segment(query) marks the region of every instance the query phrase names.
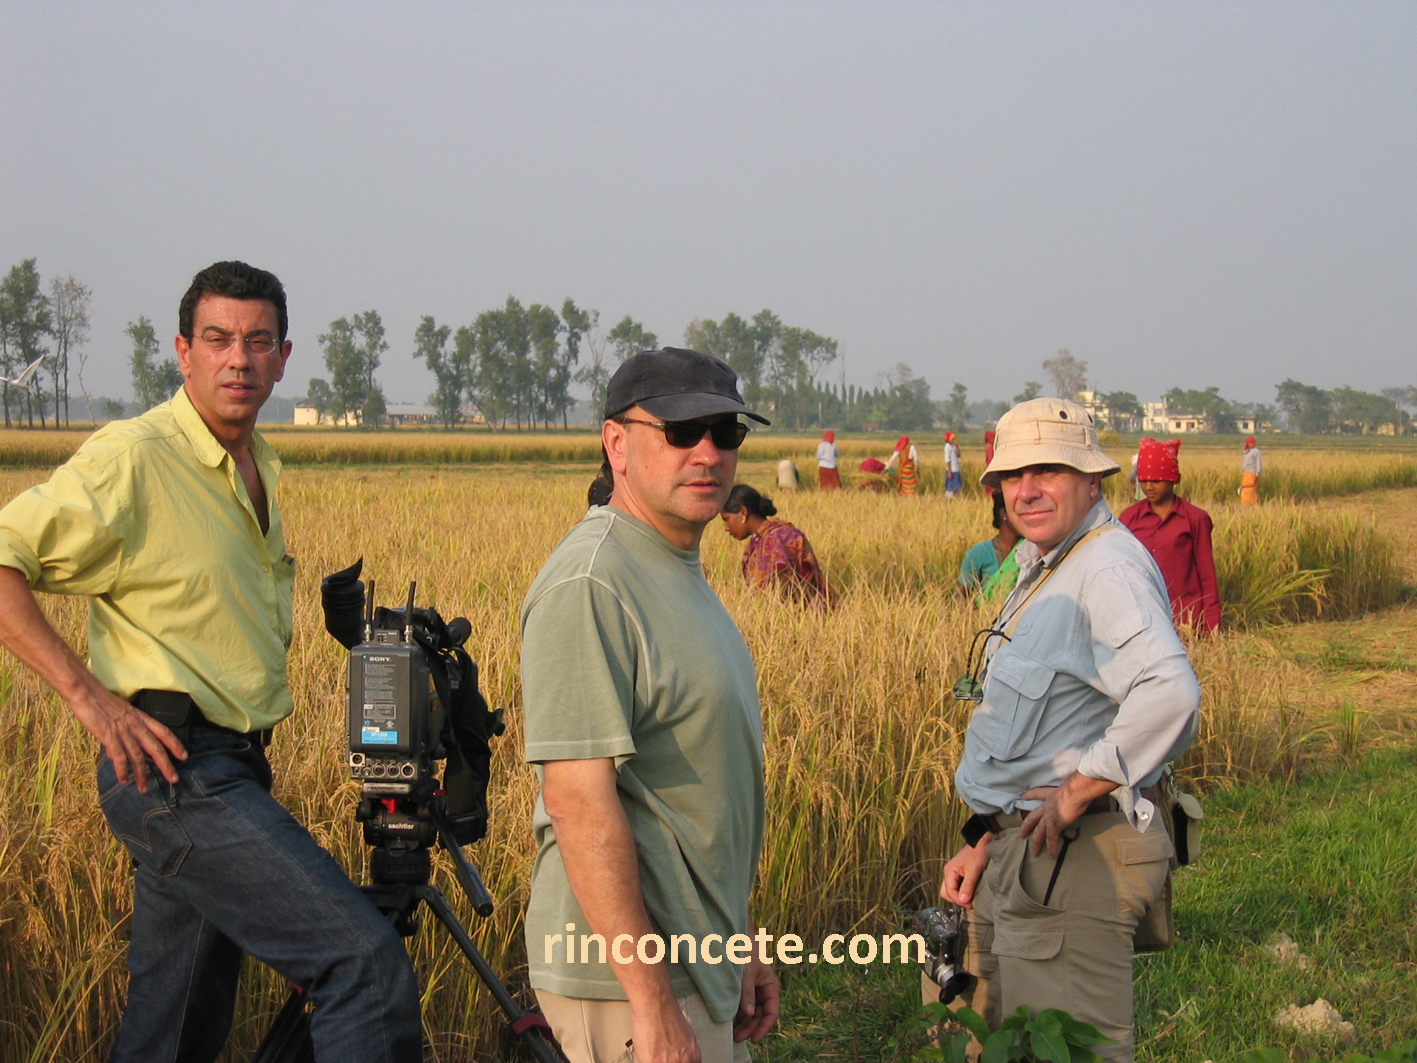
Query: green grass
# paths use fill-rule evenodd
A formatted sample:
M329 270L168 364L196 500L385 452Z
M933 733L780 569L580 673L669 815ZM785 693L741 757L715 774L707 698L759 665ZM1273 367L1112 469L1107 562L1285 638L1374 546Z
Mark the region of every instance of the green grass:
M1206 796L1205 855L1197 865L1175 873L1176 915L1180 941L1171 951L1137 960L1137 1063L1194 1063L1231 1060L1248 1048L1270 1045L1286 1047L1291 1059L1336 1058L1350 1051L1372 1052L1417 1035L1417 801L1417 750L1376 752L1358 763L1286 785L1277 783L1238 787ZM813 967L792 975L784 988L783 1023L755 1054L760 1063L825 1060L876 1061L894 1058L886 1042L919 1007L919 970L899 965L859 968L849 964L836 968ZM1308 1005L1322 996L1358 1029L1352 1046L1299 1037L1272 1024L1272 1015L1288 1004ZM1265 949L1281 932L1291 938L1310 961L1306 968L1277 961Z
M1207 800L1206 851L1199 865L1176 874L1177 918L1182 938L1172 951L1139 962L1137 1059L1151 1061L1220 1059L1261 1043L1287 1046L1296 1059L1323 1053L1324 1046L1276 1029L1269 1020L1282 1006L1325 998L1358 1028L1355 1049L1369 1052L1417 1035L1417 845L1417 764L1412 750L1374 754L1355 766L1312 777L1293 785L1263 784L1211 795ZM1287 934L1312 961L1307 970L1271 960L1264 947L1279 933Z

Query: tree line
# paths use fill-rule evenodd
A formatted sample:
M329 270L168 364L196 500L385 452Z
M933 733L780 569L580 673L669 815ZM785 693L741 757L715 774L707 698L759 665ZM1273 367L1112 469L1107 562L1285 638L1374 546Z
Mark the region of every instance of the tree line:
M462 422L471 407L492 427L568 427L568 412L577 402L571 391L573 382L585 386L592 411L603 407L606 387L616 368L634 353L659 347L659 337L628 314L607 330L601 328L599 310L581 307L569 296L559 306L523 302L511 295L502 306L480 312L471 323L455 328L425 314L414 331L412 354L432 372L437 387L427 400L447 428ZM686 330L684 345L727 361L738 373L746 402L796 426L818 422L835 391L817 383L821 371L837 357L837 342L804 328L785 325L775 313L765 309L748 320L731 313L720 322L697 318ZM336 319L319 339L328 376L311 379L305 401L338 425L377 425L388 405L374 373L389 345L377 310Z
M457 329L425 315L414 330L412 354L432 372L437 386L428 401L446 427L462 423L471 409L493 427L567 427L574 383L588 391L591 411L600 411L609 379L618 365L636 352L659 347L659 337L629 315L602 330L599 312L565 298L559 307L509 298ZM726 361L737 372L745 401L783 428L836 427L846 430L918 430L992 423L1012 403L970 400L967 387L956 380L944 401L932 400L930 384L903 362L880 374L877 387L823 381L826 369L843 358L837 340L786 322L768 308L753 314L693 319L684 331L683 344ZM92 422L96 412L83 385L92 290L71 274L43 281L33 257L10 268L0 283L0 399L5 425L69 426L72 368ZM1169 414L1202 418L1211 432L1232 432L1241 416L1267 424L1282 419L1293 431L1371 433L1390 425L1407 432L1417 409L1417 387L1389 387L1376 394L1344 386L1329 390L1289 379L1276 386L1276 405L1239 403L1223 397L1218 388L1171 388L1164 397ZM305 400L339 424L377 425L386 418L387 401L375 374L390 347L380 315L373 309L334 320L319 338L328 377L311 379ZM1058 397L1090 396L1089 405L1106 427L1134 431L1142 425L1143 405L1132 392L1089 389L1088 363L1065 349L1041 364ZM162 344L151 321L142 315L125 325L134 403L142 411L168 399L183 382L175 358L161 356ZM1012 401L1021 402L1041 395L1044 384L1030 379ZM103 418L122 417L124 405L111 399L99 402ZM35 369L23 387L17 383L30 365Z

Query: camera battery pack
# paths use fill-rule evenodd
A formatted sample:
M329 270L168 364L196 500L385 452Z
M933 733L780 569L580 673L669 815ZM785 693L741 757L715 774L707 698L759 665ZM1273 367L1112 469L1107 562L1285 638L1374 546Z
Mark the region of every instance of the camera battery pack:
M431 674L422 651L416 646L398 642L395 635L386 645L377 637L393 633L377 632L375 642L357 645L349 653L348 724L351 776L356 779L404 784L388 792L396 792L423 775L437 737L427 733L430 719Z

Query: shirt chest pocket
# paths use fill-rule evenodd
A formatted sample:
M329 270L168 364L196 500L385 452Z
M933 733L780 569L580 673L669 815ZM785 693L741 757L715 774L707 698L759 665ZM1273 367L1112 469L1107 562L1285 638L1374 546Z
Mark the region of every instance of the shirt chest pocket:
M1032 744L1055 671L1052 667L1002 650L990 664L984 700L973 715L970 728L983 752L993 759L1007 761L1023 755Z

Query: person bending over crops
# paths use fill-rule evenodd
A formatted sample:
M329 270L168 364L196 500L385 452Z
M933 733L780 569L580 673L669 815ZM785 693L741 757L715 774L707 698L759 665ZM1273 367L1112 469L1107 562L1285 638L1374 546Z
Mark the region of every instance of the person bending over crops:
M608 504L613 492L613 474L607 457L587 489L587 508L596 508Z
M528 591L521 613L525 753L542 783L532 822L538 847L525 922L530 984L570 1063L727 1063L748 1061L747 1041L759 1042L777 1021L779 986L771 967L755 956L742 968L709 951L717 941L752 932L748 903L756 879L765 819L762 726L753 661L742 635L703 575L699 557L700 537L727 501L746 429L738 414L768 423L744 405L727 364L697 352L671 348L632 355L609 380L602 436L615 481L609 505L591 511L557 546ZM704 948L687 950L686 936Z
M281 464L254 424L290 356L285 292L275 275L240 262L220 262L198 273L180 304L176 351L184 385L170 399L137 418L101 427L51 478L0 509L0 640L56 690L102 747L97 784L103 815L134 861L127 1003L109 1060L208 1063L219 1056L230 1027L243 953L250 953L308 991L315 1058L346 1061L414 1061L422 1058L418 983L399 935L333 859L271 795L272 775L265 751L273 729L293 711L287 672L295 562L287 553L275 494ZM61 640L42 614L31 589L89 596L88 666Z
M1175 622L1214 632L1219 629L1222 610L1212 549L1212 520L1205 511L1175 494L1175 485L1181 481L1178 456L1181 440L1161 442L1145 437L1140 441L1137 476L1146 498L1125 509L1119 517L1155 558L1165 579Z
M750 585L757 588L776 587L788 595L833 605L835 597L813 550L804 533L786 520L776 517L777 510L771 500L747 484L738 484L730 492L721 515L725 528L734 539L746 542L741 564L744 577Z
M887 493L890 489L890 483L886 475L887 465L878 459L868 457L860 462L859 471L864 474L864 478L858 485L858 490L876 493Z
M1008 519L1002 495L996 492L991 497L993 526L996 530L995 536L970 548L963 558L957 584L962 594L977 592L977 602L982 605L992 601L997 595L1011 591L1019 572L1014 549L1022 539Z
M1018 1006L1064 1009L1114 1040L1095 1049L1109 1063L1129 1061L1132 1055L1132 957L1134 932L1147 908L1164 895L1173 848L1153 791L1166 763L1187 749L1195 737L1201 692L1173 624L1165 584L1154 560L1108 510L1100 480L1119 468L1101 449L1087 410L1068 400L1035 399L1015 406L998 422L995 455L981 482L1001 488L1009 519L1027 541L1017 547L1020 576L984 643L980 698L971 715L954 784L973 814L962 831L966 843L945 865L942 897L970 909L965 968L979 980L965 997L995 1025Z

